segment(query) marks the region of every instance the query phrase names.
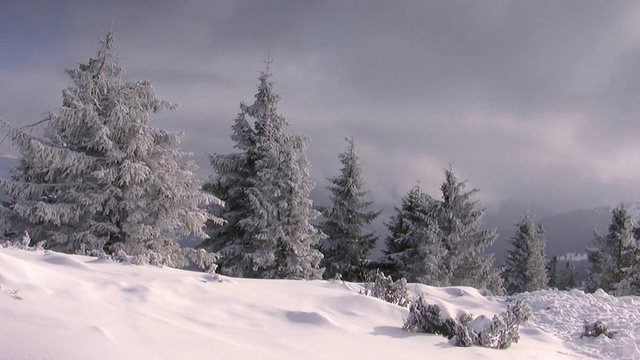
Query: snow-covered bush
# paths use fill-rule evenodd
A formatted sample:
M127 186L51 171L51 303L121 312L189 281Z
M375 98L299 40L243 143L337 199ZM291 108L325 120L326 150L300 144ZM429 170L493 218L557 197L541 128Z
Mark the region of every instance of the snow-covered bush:
M478 345L485 347L500 349L506 349L513 343L517 343L519 339L519 326L528 321L531 315L531 309L526 306L522 301L518 301L507 307L505 312L495 315L491 324L485 329L478 333Z
M217 268L217 263L216 265L217 258L216 254L207 252L206 250L202 249L183 248L184 253L186 257L192 261L198 268L210 274L214 274Z
M31 247L32 239L28 231L24 231L23 235L19 238L15 237L11 238L0 239L0 247L9 248L16 248L24 250L28 250L45 251L44 247L47 241L41 241L37 242L34 246Z
M125 251L124 250L120 248L121 249L117 249L112 256L112 260L118 262L125 262L129 260L127 255Z
M394 282L391 276L386 276L381 272L376 272L375 274L368 276L368 278L364 285L364 289L363 293L366 295L376 297L390 303L404 307L408 306L411 300L411 296L407 286L406 278L402 278Z
M24 233L21 239L20 238L20 242L19 246L23 249L28 249L31 242L31 238L28 232L26 231L24 231Z
M444 324L441 314L441 309L439 306L431 304L426 304L421 296L420 298L412 300L409 311L409 315L403 326L403 330L413 332L419 332L430 333L439 335L448 336L450 332Z
M598 320L593 323L589 323L589 322L585 320L583 325L584 327L583 333L581 336L581 338L585 336L588 337L597 337L601 335L604 335L611 339L616 333L610 329L602 320Z
M531 310L520 301L509 306L505 312L495 315L491 321L483 316L475 318L470 314L463 314L455 318L443 318L441 308L434 304L425 304L424 298L418 297L411 303L409 315L403 326L404 331L431 333L444 336L451 340L456 346L467 347L474 345L498 349L507 349L513 342L517 343L519 339L519 327L529 319Z

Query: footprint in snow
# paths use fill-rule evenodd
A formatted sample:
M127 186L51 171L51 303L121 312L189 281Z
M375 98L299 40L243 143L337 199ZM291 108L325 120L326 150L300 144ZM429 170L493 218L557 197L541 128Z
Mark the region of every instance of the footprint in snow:
M22 300L22 296L21 298L17 293L19 292L19 289L15 289L5 288L0 287L1 292L16 300Z

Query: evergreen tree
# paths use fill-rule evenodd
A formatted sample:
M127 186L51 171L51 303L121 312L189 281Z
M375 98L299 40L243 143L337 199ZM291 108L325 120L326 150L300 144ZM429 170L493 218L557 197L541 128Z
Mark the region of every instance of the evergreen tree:
M74 81L72 86L63 91L63 103L58 112L47 117L47 126L42 137L33 136L4 122L3 126L9 131L9 138L19 149L22 155L21 164L15 169L11 180L0 179L0 187L14 201L10 205L16 226L28 230L36 241L46 240L49 248L70 253L113 252L124 250L127 254L140 256L153 263L181 266L187 263L180 247L174 240L178 233L207 237L203 230L205 221L222 222L219 218L209 215L202 205L220 203L218 199L201 191L201 185L194 172L197 168L193 162L180 163L185 154L173 148L180 142L181 135L148 126L151 115L176 106L157 98L149 81L121 82L123 71L112 52L113 36L109 32L96 57L66 73Z
M356 153L353 138L346 140L348 144L347 150L339 155L342 166L339 176L327 179L332 185L327 188L330 193L332 205L330 208L319 208L325 219L320 228L328 237L321 242L320 249L324 256L321 264L325 269L324 278L332 278L337 274L341 274L343 280L354 281L362 281L363 265L369 254L376 244L378 238L372 233L364 234L362 228L373 221L381 212L362 211L373 203L364 199L369 192L364 190L363 171Z
M401 209L396 208L397 213L387 225L391 235L387 238L386 261L387 267L396 272L398 276L404 276L411 281L418 281L437 286L469 286L487 289L497 294L504 292L498 270L493 267L493 256L482 253L496 238L495 230L479 230L480 221L485 211L476 209L476 203L469 198L479 190L474 189L468 192L463 192L465 184L457 181L450 167L445 173L445 180L441 186L443 201L437 201L425 194L417 187L411 190L403 199Z
M547 287L548 279L545 266L546 259L544 231L541 223L537 227L534 222L534 217L531 211L526 211L524 215L516 225L517 230L512 239L506 262L506 266L503 275L505 288L509 294L536 291Z
M479 230L480 224L485 209L477 209L477 201L471 201L470 198L479 191L474 189L464 193L466 182L458 182L450 166L445 172L445 179L441 187L442 195L442 200L438 205L436 212L438 225L442 234L442 241L447 254L442 265L451 276L450 284L454 286L471 286L479 289L484 288L491 290L495 293L499 293L503 291L501 278L497 269L493 267L493 256L484 254L484 250L496 240L497 236L495 229L487 230Z
M390 234L386 240L386 248L383 269L395 278L405 277L409 281L415 281L424 280L426 284L434 285L442 283L446 285L446 276L440 273L441 268L438 264L441 260L442 248L438 226L432 213L436 201L420 190L419 186L414 186L402 199L401 208L395 208L396 213L387 224ZM438 280L433 282L427 281L434 278Z
M252 105L241 104L239 114L234 123L232 138L239 153L211 155L211 162L215 175L203 188L226 201L226 208L213 210L228 221L222 227L210 227L211 238L200 245L221 255L219 262L222 273L233 276L268 278L298 278L311 279L321 277L323 269L318 267L323 255L315 247L325 236L310 223L318 214L313 208L312 202L308 197L313 185L309 175L309 165L305 155L306 143L303 138L286 133L282 130L288 123L277 111L278 95L274 93L270 79L271 75L268 68L260 74L258 92Z
M548 276L549 280L548 285L551 288L557 288L558 286L558 267L559 259L557 255L554 255L547 265Z
M630 244L625 249L625 256L628 260L626 266L621 269L623 273L622 280L617 284L616 295L622 296L629 295L640 295L640 228L634 228L633 233L633 238Z
M577 287L576 270L573 261L567 260L566 265L565 263L565 268L561 274L560 279L558 286L559 290L569 290L573 289Z
M402 198L400 208L395 208L396 214L389 221L386 225L391 235L385 239L386 246L385 255L401 254L406 250L410 248L410 244L406 242L404 237L409 231L413 223L419 222L419 214L425 215L429 212L434 201L431 197L421 191L420 186L415 186Z
M587 290L594 291L599 288L604 290L609 293L614 293L619 284L625 277L625 269L629 268L634 261L632 249L634 245L633 237L632 233L633 229L633 220L628 214L623 204L612 210L612 220L608 228L608 232L605 237L595 232L594 241L596 248L588 249L588 258L591 264L591 268L586 283Z

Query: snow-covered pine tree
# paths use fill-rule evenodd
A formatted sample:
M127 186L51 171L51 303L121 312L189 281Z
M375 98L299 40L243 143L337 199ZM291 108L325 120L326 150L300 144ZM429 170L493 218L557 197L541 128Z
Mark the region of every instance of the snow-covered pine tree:
M219 268L223 274L234 276L256 277L253 274L251 258L243 255L251 252L254 245L252 236L257 230L253 223L246 220L258 204L249 202L248 190L252 187L251 180L255 177L256 171L255 163L257 156L254 148L253 131L247 119L245 104L240 104L241 110L233 123L231 139L236 143L234 147L242 151L237 153L208 155L215 174L204 184L203 189L207 192L225 199L225 207L211 206L208 210L226 220L223 226L208 222L207 231L209 238L203 241L199 246L219 255L218 262Z
M403 276L413 282L417 282L433 286L448 286L451 282L451 273L449 273L447 268L441 266L441 262L447 257L447 251L442 242L442 234L435 219L430 216L426 216L422 214L417 214L421 221L410 229L406 236L408 242L412 243L412 248L405 253Z
M328 179L332 185L328 187L332 205L327 208L319 208L325 218L319 227L328 236L321 243L320 249L324 256L321 264L325 269L324 278L332 278L338 274L342 274L342 279L349 281L365 281L363 265L378 240L374 233L363 233L363 226L371 223L380 213L375 211L363 211L373 203L365 199L369 192L364 190L364 184L363 171L355 147L353 138L346 140L348 145L346 151L340 154L339 158L342 165L339 176L333 177Z
M559 258L556 254L552 258L547 264L548 280L549 278L548 285L551 288L557 288L558 286L558 268Z
M444 286L449 285L450 275L440 264L447 253L442 244L442 236L433 212L437 204L431 197L420 190L419 186L415 186L403 197L401 207L396 209L396 215L386 224L391 234L386 240L387 249L385 251L386 255L383 263L388 265L386 269L397 278L404 277L409 281L422 283L435 286Z
M424 214L428 213L434 200L429 196L421 191L420 186L414 186L401 200L401 206L395 208L396 213L386 225L391 235L385 239L386 247L385 253L390 256L396 256L401 254L406 250L410 248L410 244L405 241L404 235L406 235L413 223L418 222L418 213Z
M228 222L224 226L210 228L211 237L199 246L220 254L219 264L222 273L237 277L314 279L321 277L323 269L318 267L323 255L315 248L325 236L309 222L319 214L313 208L309 195L313 185L309 175L309 166L305 153L306 143L304 138L285 133L282 128L289 124L277 111L278 95L272 90L271 75L268 65L266 71L260 73L260 83L255 102L250 106L240 104L241 111L235 121L232 137L240 153L211 155L211 163L215 174L204 188L226 201L226 207L216 212ZM247 118L255 119L252 123Z
M618 285L616 291L616 295L622 296L629 295L640 295L640 228L635 227L633 231L633 238L630 244L625 249L625 255L629 260L628 265L623 268L623 278Z
M416 185L406 194L402 197L400 207L395 208L395 213L386 224L390 234L385 240L386 249L384 250L385 256L375 264L386 273L394 278L399 278L404 277L407 273L407 260L414 248L414 243L411 238L410 231L420 225L421 219L429 211L431 200L429 196L421 191L420 187ZM409 279L409 281L415 281L415 279Z
M498 269L493 267L494 256L484 254L484 250L496 240L497 236L495 229L485 230L479 230L481 220L484 214L484 209L476 209L477 201L471 201L471 197L480 190L474 189L464 193L466 183L457 181L451 166L445 170L445 179L441 186L442 198L436 210L437 221L443 238L443 244L447 254L442 264L451 275L451 286L470 286L480 289L484 288L496 293L503 292L502 281Z
M182 135L148 126L151 115L177 106L157 98L149 81L121 82L123 71L113 53L113 35L109 32L95 58L67 72L74 85L63 91L62 107L46 119L46 128L42 137L33 136L3 121L2 126L8 130L9 138L22 154L21 165L15 169L11 180L0 179L0 186L13 201L11 206L12 214L36 241L46 240L49 248L70 253L109 252L123 251L154 263L180 267L187 263L182 251L174 239L180 233L206 237L203 228L206 221L222 222L209 214L203 206L221 201L201 191L201 185L194 172L197 168L193 162L182 163L181 158L186 154L176 149Z
M511 247L508 252L505 268L503 274L504 284L505 288L509 294L534 291L546 288L548 283L547 272L545 266L546 259L544 231L541 223L536 226L533 214L531 210L527 210L516 225L517 229L511 240Z
M576 270L574 262L571 260L567 260L564 268L560 275L561 275L558 284L558 289L563 290L570 290L576 288L577 286Z
M591 264L591 269L586 281L586 287L590 292L600 288L609 293L614 293L618 285L623 279L625 275L624 269L628 268L634 260L630 250L633 246L633 218L628 214L623 203L612 210L612 220L608 228L608 232L606 236L602 236L596 232L594 238L594 244L596 248L588 249L588 258Z

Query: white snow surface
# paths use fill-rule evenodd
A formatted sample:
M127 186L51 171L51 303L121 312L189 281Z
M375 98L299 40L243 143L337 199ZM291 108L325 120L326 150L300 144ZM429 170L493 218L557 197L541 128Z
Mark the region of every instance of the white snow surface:
M401 328L409 310L359 293L361 285L335 281L254 280L223 277L217 278L207 274L167 268L140 266L83 256L0 247L0 359L358 359L581 359L640 359L640 299L636 297L615 298L603 293L544 291L520 295L533 309L533 318L521 330L521 340L506 350L454 347L442 336L404 332ZM473 288L463 287L439 288L413 284L411 289L443 307L443 313L454 315L464 312L490 317L506 308L506 298L485 296ZM593 321L602 320L618 333L612 338L580 338L583 320Z

